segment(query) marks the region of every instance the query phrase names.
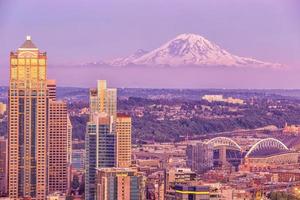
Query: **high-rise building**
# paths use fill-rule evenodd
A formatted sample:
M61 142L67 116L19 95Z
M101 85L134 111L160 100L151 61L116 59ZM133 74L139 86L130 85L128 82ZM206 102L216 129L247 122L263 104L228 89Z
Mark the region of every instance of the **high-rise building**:
M47 58L46 53L40 51L34 44L29 36L20 48L15 52L11 52L10 57L10 74L9 97L9 133L8 137L9 143L9 195L10 199L31 198L45 200L47 191L47 147L47 104L48 100L47 91L47 85L46 66Z
M97 89L91 89L90 92L90 117L92 117L94 113L107 113L108 116L114 120L116 120L117 112L117 90L114 88L107 88L106 80L98 80L97 85Z
M86 173L85 180L85 200L94 200L96 197L96 168L115 167L116 165L116 136L114 128L112 125L110 118L106 113L99 113L101 114L96 114L92 117L92 121L88 122L87 126L87 130L85 142L86 155L85 168Z
M117 114L116 124L117 144L117 166L123 168L127 168L131 166L131 121L131 117L125 114Z
M49 114L48 118L49 120L48 131L49 129L48 136L48 190L49 194L56 192L60 192L66 194L67 194L69 182L69 146L68 123L68 119L67 106L65 102L58 101L54 101L50 100L49 103Z
M213 166L213 146L209 144L198 142L200 143L189 145L188 144L186 152L187 158L187 166L191 168L194 171L198 171L196 172L202 173L212 168Z
M7 139L4 137L0 137L0 196L8 194L7 193L7 171L8 165L7 159L8 153L7 149L8 151Z
M103 168L97 170L97 200L117 200L115 199L122 200L143 200L145 195L144 196L145 191L144 176L138 173L136 170L128 168Z

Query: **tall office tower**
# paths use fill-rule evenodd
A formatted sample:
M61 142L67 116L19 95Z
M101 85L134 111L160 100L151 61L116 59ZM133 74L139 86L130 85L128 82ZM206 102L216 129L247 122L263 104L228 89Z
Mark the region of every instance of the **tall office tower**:
M120 167L126 168L131 166L131 117L125 114L117 114L116 124L117 144L117 166Z
M94 200L96 196L96 168L115 167L116 165L116 136L114 128L112 125L110 118L106 113L101 113L99 114L95 113L91 121L87 123L87 130L85 142L86 155L85 168L86 173L85 178L85 200Z
M116 120L117 112L117 90L114 88L107 88L106 81L104 80L98 80L97 87L97 89L91 89L90 92L90 118L92 117L94 113L107 113L107 115L115 121Z
M121 200L143 200L145 196L145 192L144 177L135 170L128 168L103 168L97 170L97 189L96 200L114 200L116 199Z
M65 102L55 101L49 100L49 114L48 118L49 120L48 131L49 129L48 136L48 190L49 194L56 192L60 192L66 194L68 189L69 181L69 141L68 143L69 138L68 133L68 119L67 106Z
M191 168L194 172L195 171L202 173L212 168L213 166L213 146L209 144L199 142L199 143L191 145L188 145L186 152L187 158L187 166Z
M23 45L15 52L11 52L10 57L10 74L9 97L9 174L9 195L10 199L30 198L43 200L46 198L47 186L47 153L46 149L47 143L47 101L48 103L47 90L46 63L47 59L46 53L40 52L38 48L32 42L29 35Z
M8 151L7 139L3 137L0 137L0 196L7 194L7 167L8 162L7 161L8 153L7 149Z
M49 99L53 100L54 102L56 99L56 80L47 80L47 84L48 94Z

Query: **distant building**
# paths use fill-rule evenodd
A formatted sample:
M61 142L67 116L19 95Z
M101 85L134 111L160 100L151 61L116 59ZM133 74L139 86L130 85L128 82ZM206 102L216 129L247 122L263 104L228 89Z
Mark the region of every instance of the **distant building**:
M289 125L286 123L283 129L283 133L286 134L296 135L300 134L300 126L294 125Z
M165 198L165 190L164 175L164 171L157 171L147 176L146 185L146 199L149 200L164 200Z
M117 144L117 166L123 168L130 167L131 165L131 117L127 115L123 114L119 114L117 115L116 124Z
M7 139L3 137L0 137L0 196L6 195L7 193L7 181L8 175L7 177L8 169L8 158L7 160L8 152L8 148Z
M80 171L84 170L85 154L85 150L83 149L73 149L72 152L72 169L79 171Z
M196 172L202 173L212 168L213 166L213 145L199 142L199 143L187 146L186 154L187 156L187 166L193 170L194 171L198 171Z
M103 168L97 170L97 200L145 200L145 189L144 176L138 173L136 170L128 168Z
M166 170L165 173L165 178L166 190L170 190L175 184L184 183L188 182L193 181L196 179L196 173L191 170L192 169L186 168L171 168L173 169Z
M90 92L90 120L93 116L93 114L98 113L105 113L109 116L107 117L113 118L113 121L115 121L117 116L117 89L113 88L107 88L107 85L106 80L98 80L96 89L91 89Z
M1 102L0 103L0 115L2 115L6 112L7 108L7 105L5 103Z
M244 100L236 98L231 97L225 98L224 99L223 95L205 95L201 98L209 102L224 102L234 104L244 104Z

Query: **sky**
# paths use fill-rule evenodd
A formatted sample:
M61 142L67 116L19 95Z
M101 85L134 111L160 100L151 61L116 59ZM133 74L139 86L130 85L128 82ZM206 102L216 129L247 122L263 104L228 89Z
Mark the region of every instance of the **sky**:
M88 87L92 85L91 77L95 79L107 78L112 80L112 85L119 87L215 87L233 88L237 87L250 88L300 88L300 80L294 74L300 72L300 29L300 0L186 0L81 0L27 0L0 0L0 85L8 85L9 52L18 48L25 39L26 35L31 35L34 42L40 49L48 52L49 76L57 80L61 85L84 86ZM152 50L181 33L193 33L201 35L214 42L223 48L234 54L247 57L252 57L260 60L285 64L289 69L278 72L259 71L243 72L239 73L235 70L206 72L196 69L191 69L185 80L181 80L180 73L168 70L163 72L153 69L137 70L115 69L110 71L97 69L92 69L92 74L82 69L77 71L84 71L86 81L78 78L79 72L66 69L65 65L72 65L129 55L138 49ZM216 84L211 84L204 78L200 83L193 79L202 79L201 75L207 73L211 76L221 73ZM240 85L235 83L237 77L242 79L244 77L249 79L249 83ZM143 77L153 76L158 73L162 74L156 79L151 78L146 83ZM284 74L284 84L277 81ZM198 78L192 76L195 71L199 74ZM136 80L127 80L135 77L132 73L136 75ZM172 75L165 78L164 74ZM256 80L258 76L262 80ZM72 76L65 76L72 73Z

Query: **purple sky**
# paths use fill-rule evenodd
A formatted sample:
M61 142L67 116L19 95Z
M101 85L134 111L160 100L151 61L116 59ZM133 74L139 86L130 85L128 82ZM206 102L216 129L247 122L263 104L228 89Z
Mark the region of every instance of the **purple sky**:
M202 35L234 54L242 56L253 57L261 60L286 64L291 68L287 75L300 71L300 48L300 0L228 0L224 1L216 0L191 0L187 1L177 0L108 0L104 1L94 0L49 0L45 1L35 0L26 1L22 0L0 0L0 84L7 85L8 57L10 51L20 46L28 34L32 36L33 40L39 48L48 52L49 66L49 71L51 78L62 77L62 73L58 67L51 69L51 65L70 64L82 63L128 55L140 48L150 50L159 46L163 43L181 33L194 33ZM131 87L137 85L151 87L151 84L139 82L133 84L119 80L122 76L116 72L114 85ZM300 77L298 83L296 79L283 85L272 84L264 87L275 87L300 88ZM235 87L225 80L216 86L203 84L207 87ZM76 82L68 81L58 78L62 85L76 85ZM90 86L88 82L80 81L79 86ZM186 87L201 87L197 84L183 86ZM254 85L253 87L263 88L265 85ZM265 77L266 79L272 82L272 77ZM161 87L170 85L161 83ZM242 87L251 87L251 83ZM140 78L147 75L139 74ZM178 76L174 74L173 80ZM177 87L175 84L169 87Z

